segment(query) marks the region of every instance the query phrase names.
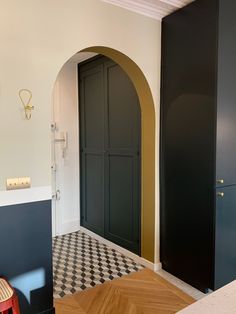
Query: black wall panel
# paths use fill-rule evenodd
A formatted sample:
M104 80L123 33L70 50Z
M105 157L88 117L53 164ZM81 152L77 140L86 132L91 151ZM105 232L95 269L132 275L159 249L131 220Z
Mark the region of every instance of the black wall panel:
M236 196L234 189L236 178L236 91L235 87L236 77L236 43L235 39L236 23L234 15L236 11L236 2L232 0L197 0L189 5L177 11L163 19L162 46L162 88L161 111L161 261L164 269L203 291L209 288L216 289L236 278L236 252L233 248L233 244L236 240L236 235L232 228L236 229L235 212ZM219 194L219 189L223 189L225 194Z
M51 222L51 201L42 201L37 202L8 206L0 207L0 246L1 250L0 261L0 276L6 277L15 287L19 297L21 313L25 314L48 313L54 313L53 304L53 289L52 266L52 245Z
M161 261L164 269L202 290L213 285L212 279L213 255L213 213L214 197L212 193L215 181L214 172L214 154L215 147L214 140L215 128L216 72L217 56L216 52L217 36L216 28L217 6L215 1L204 1L200 0L163 19L162 76L162 105L161 109L162 147L161 158L162 164L162 177L161 242Z

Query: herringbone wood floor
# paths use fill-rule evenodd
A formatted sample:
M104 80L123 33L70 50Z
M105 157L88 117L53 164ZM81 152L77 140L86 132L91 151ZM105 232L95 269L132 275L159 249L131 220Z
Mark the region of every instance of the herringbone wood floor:
M138 272L103 284L76 294L55 300L56 314L129 314L166 314L175 313L182 309L188 305L193 303L195 300L150 270L145 269Z

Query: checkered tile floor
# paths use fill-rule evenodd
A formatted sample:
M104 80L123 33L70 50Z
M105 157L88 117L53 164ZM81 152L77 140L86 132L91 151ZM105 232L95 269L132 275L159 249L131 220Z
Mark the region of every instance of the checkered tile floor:
M110 248L82 232L75 232L62 236L58 236L53 239L53 261L54 283L54 297L59 298L65 295L75 293L105 282L139 270L143 269L143 266L126 257L115 250Z

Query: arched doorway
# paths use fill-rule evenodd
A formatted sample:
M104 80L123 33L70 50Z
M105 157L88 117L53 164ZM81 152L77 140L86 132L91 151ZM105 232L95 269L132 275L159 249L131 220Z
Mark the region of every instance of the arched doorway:
M142 162L141 167L141 241L141 257L151 262L154 262L155 252L155 115L153 98L147 81L144 75L136 63L124 54L116 50L105 47L97 46L95 47L90 47L80 51L85 52L90 52L104 55L110 58L120 65L127 74L133 83L136 89L138 95L141 108L141 121L142 125L141 138L142 136L141 145Z

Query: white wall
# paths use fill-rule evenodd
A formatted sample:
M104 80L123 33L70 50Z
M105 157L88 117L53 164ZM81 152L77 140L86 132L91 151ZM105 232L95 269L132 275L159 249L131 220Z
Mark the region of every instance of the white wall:
M134 61L141 69L149 83L156 107L157 119L157 136L159 128L160 52L161 40L160 36L161 24L155 20L97 0L0 0L0 38L1 42L0 57L0 184L0 192L5 193L5 181L6 177L25 176L31 176L33 187L43 187L51 185L51 132L50 128L51 120L51 106L53 87L58 73L65 62L78 51L91 46L106 46L122 52ZM19 100L18 91L22 88L28 88L33 92L32 104L35 108L30 121L24 120L22 106ZM157 170L156 177L157 205L156 212L158 218L159 212L158 203L159 179L159 155L156 160ZM159 150L159 136L156 137L157 153ZM157 247L156 259L159 260L159 251ZM157 244L159 235L159 228L157 224Z
M53 201L53 204L55 213L56 235L60 235L76 231L80 228L80 189L79 146L79 125L78 102L78 76L77 65L78 63L95 55L94 53L88 53L82 52L74 56L67 62L64 65L59 73L55 84L53 96L52 117L52 122L56 122L56 130L53 134L55 138L61 138L61 132L67 132L68 136L68 145L63 155L63 144L52 142L53 148L52 163L56 163L55 182L53 194L56 190L60 190L60 200Z

